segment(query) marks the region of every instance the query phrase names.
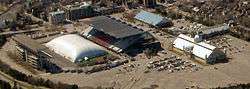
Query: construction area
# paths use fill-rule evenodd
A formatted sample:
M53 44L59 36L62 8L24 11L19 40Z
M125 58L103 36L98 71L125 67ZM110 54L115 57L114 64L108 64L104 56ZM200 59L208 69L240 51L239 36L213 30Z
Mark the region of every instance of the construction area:
M7 1L9 0L1 2L0 13L0 43L1 47L0 52L0 61L8 65L12 68L27 75L29 75L54 82L77 85L79 89L206 89L231 86L241 84L250 84L249 70L250 64L250 23L250 1L244 0L58 0L21 0ZM0 73L0 80L11 81L6 78Z

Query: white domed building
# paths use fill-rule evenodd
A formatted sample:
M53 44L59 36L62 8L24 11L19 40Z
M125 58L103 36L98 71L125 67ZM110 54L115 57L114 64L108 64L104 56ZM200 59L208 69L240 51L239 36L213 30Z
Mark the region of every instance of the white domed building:
M68 34L70 35L66 35L58 37L45 44L45 45L58 54L59 54L64 57L70 60L71 62L78 63L84 60L91 58L93 58L105 55L106 53L102 47L80 36L75 34Z

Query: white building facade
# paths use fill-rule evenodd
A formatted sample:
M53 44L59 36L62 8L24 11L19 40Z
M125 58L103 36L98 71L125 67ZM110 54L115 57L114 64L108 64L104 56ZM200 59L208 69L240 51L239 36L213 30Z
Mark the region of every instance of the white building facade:
M218 60L222 60L226 58L225 54L214 46L211 45L204 42L197 42L195 39L185 35L182 34L181 33L173 43L173 47L178 50L185 52L188 52L194 55L197 58L202 60L200 61L203 61L210 64L216 62Z

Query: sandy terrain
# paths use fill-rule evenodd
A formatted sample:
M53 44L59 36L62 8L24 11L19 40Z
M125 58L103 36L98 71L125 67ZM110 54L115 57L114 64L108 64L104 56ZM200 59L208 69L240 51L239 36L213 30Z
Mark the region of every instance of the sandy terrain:
M221 86L225 86L229 84L242 83L246 83L250 82L250 72L248 68L250 68L250 60L248 55L250 55L250 44L246 42L236 38L226 35L226 37L232 38L231 44L236 45L247 44L248 46L242 49L241 53L237 53L229 56L233 58L227 63L223 63L207 66L202 66L201 70L195 72L185 71L173 73L170 73L166 71L160 72L156 72L144 73L145 69L145 64L151 60L155 60L156 57L152 59L144 59L139 56L141 55L135 56L140 58L138 61L130 63L131 64L140 65L133 68L131 72L126 72L123 68L123 66L128 66L129 64L124 65L110 70L99 72L92 74L88 75L84 74L80 74L64 73L52 75L46 74L41 75L42 77L51 79L55 81L59 81L67 83L74 83L80 85L81 87L88 86L96 87L99 86L113 86L117 89L139 89L147 87L150 87L150 85L158 85L160 89L183 89L187 87L196 86L202 88L209 88Z
M144 25L145 27L141 26L139 27L150 33L161 42L164 50L168 53L157 56L150 59L147 59L143 53L139 54L133 58L138 60L109 70L98 72L92 74L88 74L80 73L81 74L73 73L46 74L40 73L42 74L37 75L43 78L47 78L53 81L59 81L64 83L75 84L79 85L81 87L85 87L87 86L95 88L99 86L108 87L113 87L116 89L137 89L148 88L153 85L159 87L156 89L174 89L197 88L197 87L206 89L221 86L226 86L230 84L243 83L250 83L250 72L248 68L250 68L250 61L249 57L250 53L250 43L247 42L228 35L224 35L215 39L221 39L225 37L230 39L229 43L234 50L228 51L229 62L206 66L198 65L201 69L197 71L180 71L172 73L169 73L169 71L164 71L159 72L157 71L153 71L145 74L146 69L147 71L146 64L154 60L163 59L172 55L175 55L182 58L184 60L190 61L185 56L176 54L172 52L167 50L171 42L175 39L171 36L161 32L157 31L153 28L149 28ZM5 52L7 50L1 50L1 59L9 64L14 67L14 68L29 74L29 72L22 67L16 64L8 58ZM130 67L131 64L135 67ZM138 23L134 24L138 26ZM7 46L3 46L6 48Z

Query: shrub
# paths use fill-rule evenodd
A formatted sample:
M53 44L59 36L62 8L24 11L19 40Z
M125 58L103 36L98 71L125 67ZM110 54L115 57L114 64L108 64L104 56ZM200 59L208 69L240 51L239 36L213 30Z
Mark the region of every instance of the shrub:
M11 89L11 85L7 82L6 81L0 80L0 89Z
M9 75L17 80L29 83L29 84L37 86L43 86L48 88L57 89L78 89L78 86L76 85L72 85L60 83L54 83L49 80L47 80L45 81L44 79L31 76L32 75L27 75L23 73L11 68L10 66L6 64L1 61L0 62L0 71L1 71ZM4 89L6 89L5 87ZM62 86L64 87L61 87ZM59 87L61 88L58 88Z
M234 85L233 86L231 85L227 87L223 87L211 88L214 89L250 89L250 83L246 84L242 84Z

